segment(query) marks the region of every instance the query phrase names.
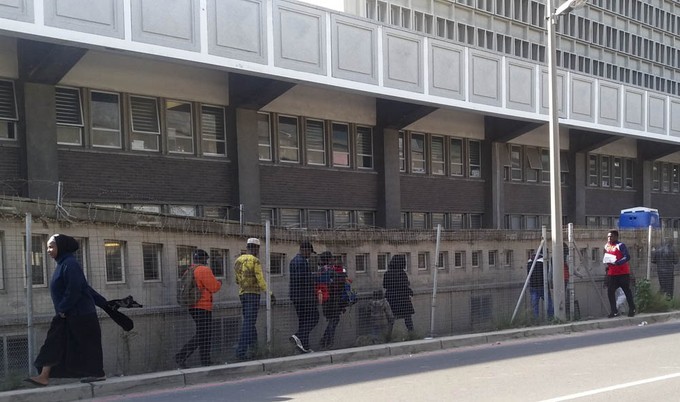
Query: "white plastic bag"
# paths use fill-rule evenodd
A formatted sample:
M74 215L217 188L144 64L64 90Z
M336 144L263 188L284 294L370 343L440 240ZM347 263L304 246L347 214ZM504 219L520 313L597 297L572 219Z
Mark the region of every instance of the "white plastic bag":
M627 300L624 293L621 288L617 288L615 295L616 295L616 302L617 310L621 313L627 312L628 310Z

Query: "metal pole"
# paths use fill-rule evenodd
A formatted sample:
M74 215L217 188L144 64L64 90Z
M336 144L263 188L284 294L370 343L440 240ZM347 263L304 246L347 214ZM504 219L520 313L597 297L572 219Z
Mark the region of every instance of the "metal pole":
M33 289L32 278L32 213L26 213L25 220L25 236L26 248L25 261L26 283L26 295L27 317L27 332L28 354L28 367L29 375L35 375L35 370L34 365L35 355L34 346L35 342L35 338L33 318L32 287Z
M568 243L569 247L568 262L568 270L570 279L567 286L567 293L569 296L569 302L570 320L574 320L576 316L575 315L575 304L574 275L574 232L573 223L568 223Z
M436 298L437 292L437 283L439 264L440 236L441 238L441 224L438 224L437 229L436 241L435 254L435 262L433 272L433 286L431 308L431 319L430 332L429 337L434 338L435 334L434 330L435 322Z
M550 16L547 24L548 40L548 82L549 114L550 118L549 125L550 169L551 220L552 266L554 267L557 259L563 259L562 212L560 150L560 143L558 113L556 51L556 22L555 9L553 4L554 0L547 0L547 9ZM564 283L563 269L553 269L554 312L556 319L566 321Z
M647 264L646 279L649 280L650 278L651 260L652 238L652 225L648 225L648 235L647 260Z
M532 262L532 264L528 272L521 292L519 297L510 322L511 323L513 322L517 314L520 305L524 296L527 287L530 281L531 275L536 266L536 257ZM545 238L543 238L540 243L538 248L536 252L536 256L544 251Z
M271 317L272 313L271 304L271 292L270 253L271 249L270 244L270 222L268 219L265 224L265 264L264 264L266 276L265 278L266 282L267 289L266 294L266 310L267 312L266 317L267 339L267 345L271 346L272 336Z

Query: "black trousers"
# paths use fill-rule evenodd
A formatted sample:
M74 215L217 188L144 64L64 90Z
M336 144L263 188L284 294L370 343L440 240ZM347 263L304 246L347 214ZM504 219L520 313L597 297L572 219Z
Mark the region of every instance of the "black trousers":
M309 336L311 331L318 323L319 319L318 304L315 299L307 301L302 301L294 304L297 316L298 316L298 329L295 335L298 337L305 348L309 350Z
M212 311L194 308L190 308L189 312L195 323L196 330L195 334L182 348L176 355L176 360L183 361L187 359L197 348L199 349L201 365L206 366L211 364L210 351L211 353L212 331Z
M668 297L673 298L674 292L674 273L673 269L667 270L658 269L658 278L661 292L665 293Z
M625 294L630 311L635 311L635 307L634 298L632 292L630 288L630 274L625 274L623 275L613 275L608 277L608 286L607 293L610 305L610 309L611 313L617 313L618 311L616 304L616 298L615 294L616 290L620 287Z

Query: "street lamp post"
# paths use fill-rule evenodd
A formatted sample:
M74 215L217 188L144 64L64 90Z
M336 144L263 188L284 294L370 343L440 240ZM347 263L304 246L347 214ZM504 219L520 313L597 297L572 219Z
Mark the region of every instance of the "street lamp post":
M560 144L558 112L556 50L556 34L555 30L558 18L569 13L575 8L585 5L588 0L568 0L553 12L554 8L553 4L554 0L547 0L547 8L549 15L547 23L548 43L548 79L549 115L549 138L550 160L551 224L552 267L555 317L562 321L566 321L565 293L563 264L562 203L561 189Z

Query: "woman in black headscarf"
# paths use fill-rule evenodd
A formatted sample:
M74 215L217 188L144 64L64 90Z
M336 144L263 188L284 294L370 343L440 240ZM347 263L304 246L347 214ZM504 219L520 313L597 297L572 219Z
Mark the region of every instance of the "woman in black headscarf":
M411 301L413 295L407 274L405 271L406 265L406 259L404 255L394 255L388 264L388 268L384 275L383 282L383 286L385 289L385 296L393 313L395 319L404 319L407 328L410 333L414 330L412 315L415 311Z
M77 241L70 236L55 234L47 241L48 254L58 263L50 282L50 291L56 314L52 321L44 343L34 364L40 374L25 380L35 385L42 386L48 385L50 377L82 377L83 382L105 380L101 339L101 330L95 308L93 292L86 280L81 266L73 254L79 247Z

